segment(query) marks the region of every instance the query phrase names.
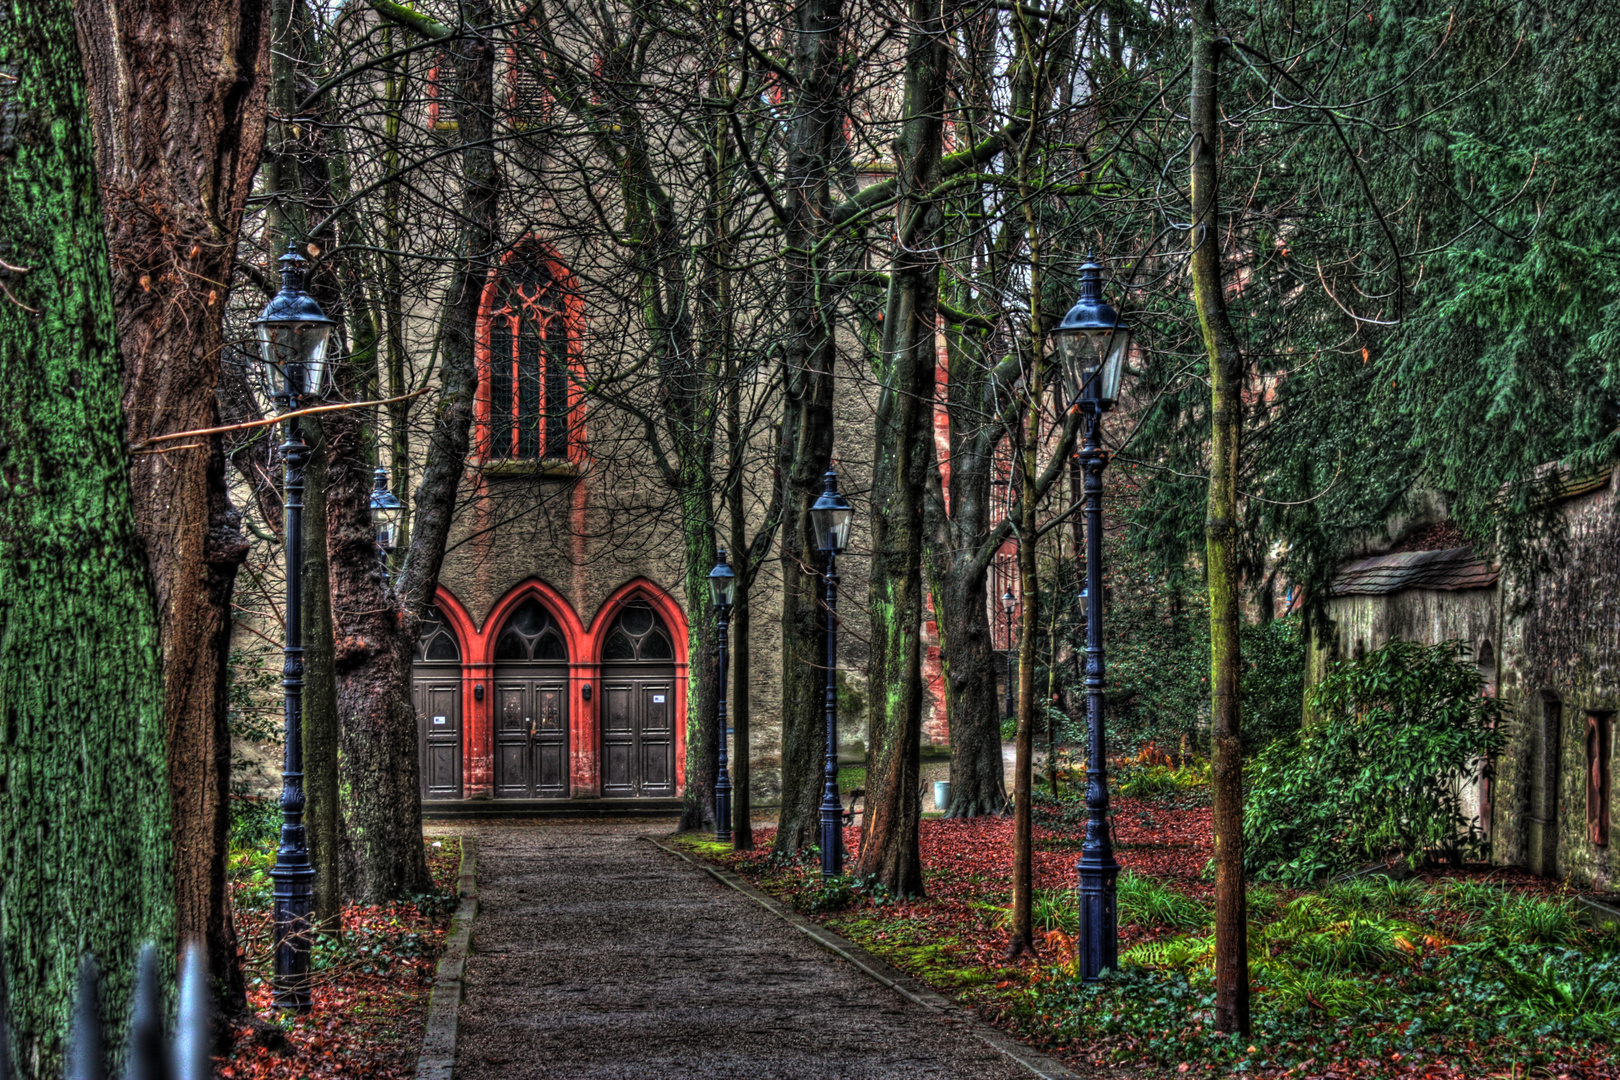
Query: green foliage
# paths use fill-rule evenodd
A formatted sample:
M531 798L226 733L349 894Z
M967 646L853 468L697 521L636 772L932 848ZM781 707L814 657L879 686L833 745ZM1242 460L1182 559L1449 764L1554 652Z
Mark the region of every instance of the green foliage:
M1212 763L1203 759L1193 759L1178 767L1160 765L1128 766L1120 771L1116 790L1121 796L1142 798L1158 798L1209 786L1212 774Z
M272 846L276 843L282 818L278 801L267 798L233 794L230 805L229 846L234 851L253 851Z
M1156 878L1127 870L1120 874L1117 883L1119 922L1124 925L1142 924L1182 929L1201 926L1209 920L1210 914L1204 906Z
M1257 875L1300 884L1372 857L1396 852L1414 862L1434 851L1453 861L1478 844L1477 823L1462 812L1463 789L1502 741L1496 722L1504 712L1501 700L1482 696L1483 680L1458 641L1432 646L1396 640L1362 659L1336 664L1311 695L1320 723L1266 749L1251 766L1245 820L1246 861Z
M1301 726L1303 713L1305 654L1300 617L1290 616L1259 624L1246 624L1242 627L1241 648L1244 668L1241 679L1242 736L1246 753L1255 753L1279 739L1297 734Z
M1089 987L1070 972L1032 984L1014 1007L1026 1029L1054 1043L1111 1047L1121 1059L1144 1059L1168 1066L1204 1061L1242 1072L1265 1066L1316 1072L1392 1055L1463 1053L1476 1063L1510 1059L1523 1065L1542 1041L1566 1048L1585 1040L1611 1045L1620 1020L1620 934L1604 934L1564 924L1560 938L1545 938L1571 910L1568 901L1516 894L1486 883L1456 882L1428 888L1416 883L1360 878L1282 904L1270 921L1251 923L1249 935L1254 1031L1239 1041L1212 1033L1214 936L1204 931L1148 941L1123 952L1121 970ZM1262 890L1257 910L1272 908Z

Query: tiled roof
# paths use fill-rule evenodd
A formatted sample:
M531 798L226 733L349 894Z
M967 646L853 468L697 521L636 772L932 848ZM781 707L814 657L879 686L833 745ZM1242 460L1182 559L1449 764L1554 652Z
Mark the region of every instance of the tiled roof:
M1362 559L1344 566L1334 579L1331 590L1333 595L1385 595L1413 588L1448 591L1489 588L1497 582L1500 570L1477 559L1471 545L1439 551L1405 552Z

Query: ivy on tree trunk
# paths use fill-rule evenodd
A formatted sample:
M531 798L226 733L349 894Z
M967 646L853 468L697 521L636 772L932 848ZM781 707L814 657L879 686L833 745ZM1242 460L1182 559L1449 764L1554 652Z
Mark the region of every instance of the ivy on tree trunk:
M1247 960L1242 823L1243 786L1239 688L1241 674L1237 483L1242 429L1244 359L1226 311L1218 229L1219 187L1218 73L1221 49L1213 0L1200 0L1194 11L1191 116L1193 131L1191 171L1193 228L1191 266L1196 308L1210 372L1211 426L1206 545L1206 561L1210 605L1213 750L1213 820L1216 880L1215 1025L1219 1031L1247 1033L1249 1026L1249 986Z
M159 617L131 501L110 273L86 111L84 80L68 0L17 0L0 8L0 109L8 119L0 135L0 231L10 269L0 301L0 382L8 394L0 415L0 698L6 718L0 757L6 788L0 803L0 846L10 855L0 886L0 919L12 1074L39 1080L60 1075L81 953L93 952L103 973L104 1014L113 1067L121 1056L138 950L149 939L169 952L176 938Z

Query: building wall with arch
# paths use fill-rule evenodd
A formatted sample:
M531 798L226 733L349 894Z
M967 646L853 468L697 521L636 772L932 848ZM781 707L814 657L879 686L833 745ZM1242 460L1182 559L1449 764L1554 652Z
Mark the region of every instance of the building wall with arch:
M613 589L584 621L569 598L541 578L530 576L518 581L489 605L481 618L475 618L453 591L441 585L434 600L461 651L462 724L462 799L492 798L494 781L496 643L511 614L533 598L551 615L562 634L568 651L569 795L577 799L601 795L601 680L603 645L616 616L628 603L641 602L651 607L667 630L673 647L676 791L685 789L685 742L689 628L684 609L670 593L652 580L637 575Z

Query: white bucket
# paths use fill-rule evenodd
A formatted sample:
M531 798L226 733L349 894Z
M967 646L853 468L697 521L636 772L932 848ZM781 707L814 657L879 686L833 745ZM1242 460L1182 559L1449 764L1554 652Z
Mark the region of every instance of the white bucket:
M933 786L934 800L937 810L942 812L946 810L950 801L951 789L951 781L934 781Z

